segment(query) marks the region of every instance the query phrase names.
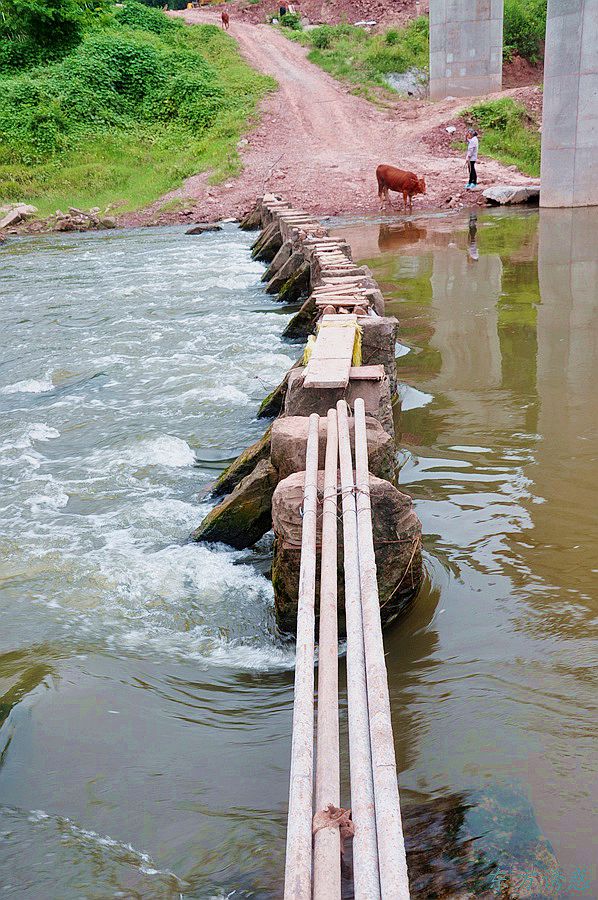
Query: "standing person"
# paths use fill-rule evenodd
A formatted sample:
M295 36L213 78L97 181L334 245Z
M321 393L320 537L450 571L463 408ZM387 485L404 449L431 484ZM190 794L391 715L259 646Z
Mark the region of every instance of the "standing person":
M477 181L476 164L478 157L478 149L479 143L477 130L472 129L468 129L466 136L468 143L466 161L469 171L469 181L465 189L471 189L477 187Z

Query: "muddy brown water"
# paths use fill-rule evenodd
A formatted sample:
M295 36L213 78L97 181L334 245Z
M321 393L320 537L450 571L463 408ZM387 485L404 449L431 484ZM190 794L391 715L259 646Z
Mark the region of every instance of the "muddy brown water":
M269 540L250 553L189 545L185 539L209 506L197 499L226 459L261 433L254 410L298 353L280 337L290 314L262 293L261 266L248 261L250 237L227 225L223 234L185 240L179 228L19 239L0 250L0 406L3 414L0 590L3 610L0 638L0 882L4 896L19 898L279 897L283 864L291 717L293 649L275 634L268 570ZM387 633L388 665L405 823L415 896L597 896L595 865L595 640L597 561L598 355L598 211L540 211L344 224L356 258L368 260L402 329L397 355L402 403L398 444L403 488L414 496L425 534L426 585L410 614Z

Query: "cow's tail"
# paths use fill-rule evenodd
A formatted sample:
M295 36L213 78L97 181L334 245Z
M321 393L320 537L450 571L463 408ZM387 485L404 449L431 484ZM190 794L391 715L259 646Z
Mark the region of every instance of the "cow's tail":
M376 171L376 175L378 186L378 195L381 200L383 197L383 193L385 186L385 182L379 168Z

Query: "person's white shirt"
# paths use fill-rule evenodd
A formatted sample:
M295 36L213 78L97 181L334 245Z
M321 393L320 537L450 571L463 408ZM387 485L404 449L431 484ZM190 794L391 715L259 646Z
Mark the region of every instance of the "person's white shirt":
M478 153L478 148L479 142L477 136L472 136L468 142L468 147L466 160L474 162L477 161Z

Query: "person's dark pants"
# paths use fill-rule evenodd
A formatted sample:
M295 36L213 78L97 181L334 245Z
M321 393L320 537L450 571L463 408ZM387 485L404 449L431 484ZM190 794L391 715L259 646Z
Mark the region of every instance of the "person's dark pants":
M475 161L469 161L469 183L477 186L477 180L476 165Z

